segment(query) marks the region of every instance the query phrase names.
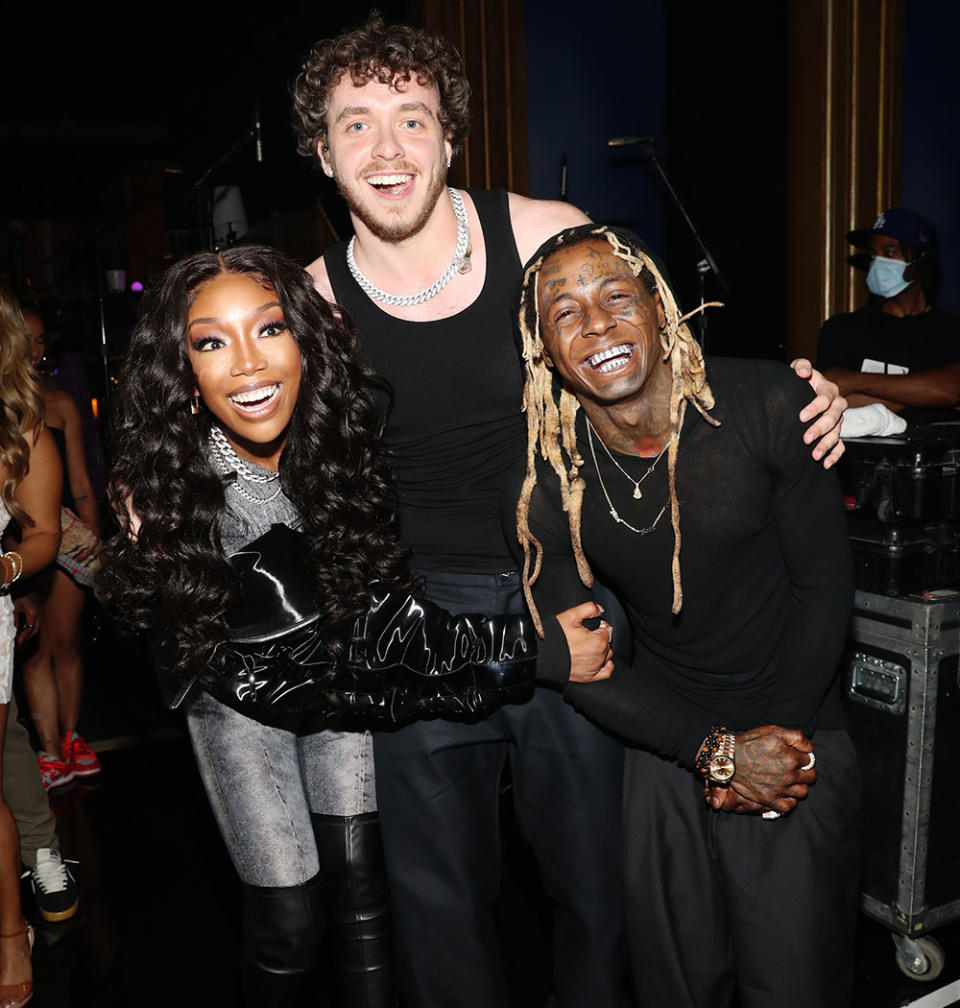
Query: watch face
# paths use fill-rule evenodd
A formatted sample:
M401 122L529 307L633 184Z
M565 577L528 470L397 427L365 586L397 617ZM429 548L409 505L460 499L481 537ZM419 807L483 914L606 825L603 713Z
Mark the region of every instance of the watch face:
M726 783L734 776L735 770L735 766L734 762L730 757L718 754L713 757L709 763L709 775L712 781L722 783Z

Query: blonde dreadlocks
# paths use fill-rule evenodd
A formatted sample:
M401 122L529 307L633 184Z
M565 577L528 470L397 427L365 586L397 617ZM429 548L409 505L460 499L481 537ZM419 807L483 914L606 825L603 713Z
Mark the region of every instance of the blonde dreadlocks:
M670 431L668 457L669 499L674 542L672 567L674 615L683 607L679 560L681 540L675 480L680 431L689 401L712 426L720 423L706 414L715 404L707 382L701 350L685 322L689 315L681 317L674 298L654 260L629 231L590 224L564 230L542 245L524 270L519 321L526 375L523 404L527 419L527 470L517 507L517 533L524 552L523 584L526 600L538 632L543 636L542 620L532 597L532 586L540 574L543 549L529 528L529 505L537 479L536 453L549 462L559 478L563 508L568 514L572 545L580 578L588 588L594 579L582 547L580 529L584 482L578 471L584 465L576 442L575 421L580 402L562 386L558 398L554 392L553 377L546 364L540 330L538 279L543 264L559 247L580 244L598 236L606 239L615 255L626 262L637 277L644 273L650 292L658 292L667 322L660 335L664 358L670 362L672 378L669 408Z

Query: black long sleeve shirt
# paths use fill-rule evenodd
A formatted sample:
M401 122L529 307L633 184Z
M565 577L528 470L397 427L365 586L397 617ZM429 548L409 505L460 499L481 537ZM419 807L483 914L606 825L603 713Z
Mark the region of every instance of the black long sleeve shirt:
M610 681L563 686L566 698L577 708L620 735L688 766L715 720L737 731L770 723L806 731L844 725L836 671L852 609L852 571L840 490L836 477L811 458L798 415L809 399L809 386L775 362L710 359L707 374L717 402L712 414L722 425L712 428L690 407L680 437L676 482L680 511L683 612L673 617L671 566L673 543L669 505L652 533L639 535L612 520L587 442L583 417L578 417L578 443L585 462L580 474L586 482L581 527L583 548L594 572L623 602L633 635L633 661L619 661ZM559 685L569 676L569 655L555 613L591 597L577 573L556 475L543 463L531 504L530 525L544 549L543 567L533 593L547 630L538 669ZM642 500L633 500L633 487L596 443L596 461L617 512L637 528L648 528L667 501L667 456L641 484ZM618 463L638 479L650 462L621 454Z

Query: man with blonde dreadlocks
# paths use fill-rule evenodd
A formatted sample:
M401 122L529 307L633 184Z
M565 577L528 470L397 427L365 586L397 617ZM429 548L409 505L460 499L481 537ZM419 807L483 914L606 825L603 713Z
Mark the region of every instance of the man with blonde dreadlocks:
M588 598L595 573L623 602L631 628L632 659L563 687L566 700L637 747L628 749L624 813L628 932L638 1001L649 1008L789 1008L846 1008L850 1001L859 855L859 801L856 762L844 725L836 671L851 610L851 567L839 485L802 447L797 414L808 394L803 383L776 362L703 359L653 258L629 232L586 224L562 232L539 249L525 271L521 311L528 441L526 474L516 511L528 604L543 636L540 674L565 681L568 663L557 613Z

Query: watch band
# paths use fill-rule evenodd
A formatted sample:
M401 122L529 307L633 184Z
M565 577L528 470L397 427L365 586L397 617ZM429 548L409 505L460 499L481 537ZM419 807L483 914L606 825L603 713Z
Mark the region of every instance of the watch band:
M727 785L735 773L735 735L722 725L716 723L704 740L696 759L695 766L707 784Z

